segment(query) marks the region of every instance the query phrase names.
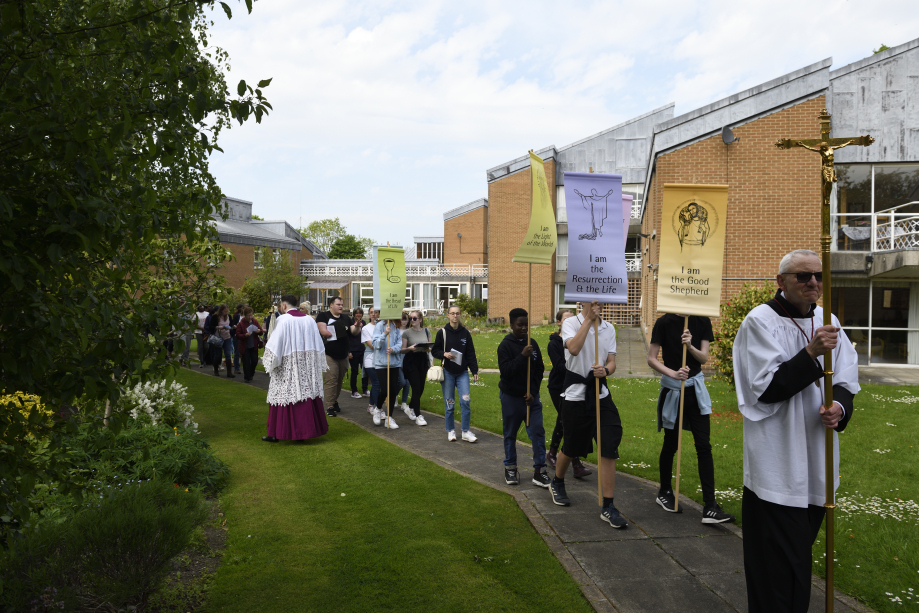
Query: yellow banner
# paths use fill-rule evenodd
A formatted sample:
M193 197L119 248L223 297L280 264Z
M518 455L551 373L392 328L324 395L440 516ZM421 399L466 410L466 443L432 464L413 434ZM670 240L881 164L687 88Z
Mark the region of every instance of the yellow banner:
M406 296L406 270L404 250L400 247L394 247L372 246L373 266L374 309L380 309L380 319L401 319Z
M666 184L664 188L660 237L660 253L658 275L657 310L668 313L719 317L721 296L728 189L728 185L706 185Z
M532 184L531 189L532 206L528 230L523 242L511 261L516 262L544 264L551 264L551 258L556 249L557 239L557 230L554 211L552 205L545 173L543 160L531 151L530 155Z

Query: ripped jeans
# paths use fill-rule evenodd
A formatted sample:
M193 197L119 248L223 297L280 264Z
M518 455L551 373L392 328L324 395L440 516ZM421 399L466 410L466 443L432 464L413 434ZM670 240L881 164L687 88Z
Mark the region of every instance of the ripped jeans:
M471 414L470 403L470 376L468 370L456 376L444 369L444 380L441 384L445 405L445 427L448 432L455 429L454 415L455 395L456 390L460 393L461 423L462 431L468 431L470 427L470 418Z

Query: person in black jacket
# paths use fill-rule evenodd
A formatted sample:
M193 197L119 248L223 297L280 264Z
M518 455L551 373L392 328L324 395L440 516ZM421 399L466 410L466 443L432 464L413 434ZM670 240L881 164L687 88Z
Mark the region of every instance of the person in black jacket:
M563 421L561 415L561 395L564 391L565 367L564 345L560 333L563 321L574 314L569 309L560 309L556 315L556 323L559 327L559 331L550 335L547 353L548 353L552 366L547 387L551 399L557 413L556 423L551 437L549 450L546 455L546 461L553 469L556 467L557 453L560 447L563 435ZM572 461L573 477L580 479L593 473L591 470L584 466L579 458L575 457Z
M230 319L232 348L234 353L233 362L235 374L241 374L241 361L239 346L239 339L236 333L236 329L243 316L242 314L243 310L246 305L242 304L238 304L234 313Z
M438 331L432 350L432 354L434 358L443 360L444 380L441 384L445 405L445 425L449 441L456 441L454 416L455 394L458 389L460 395L462 439L470 443L476 442L477 438L470 429L471 410L470 405L470 388L469 373L471 372L474 381L478 381L478 366L471 333L460 323L461 309L455 305L448 309L449 325Z
M526 432L532 443L534 472L532 484L547 488L552 481L546 473L545 432L543 425L542 405L539 394L545 368L538 344L531 338L527 344L528 324L528 312L520 307L510 310L509 319L512 332L502 340L497 350L500 378L499 384L505 454L505 482L509 485L519 485L517 466L516 438L521 424L526 418L529 405L529 423L526 427ZM530 384L527 390L527 378L528 362L530 373Z

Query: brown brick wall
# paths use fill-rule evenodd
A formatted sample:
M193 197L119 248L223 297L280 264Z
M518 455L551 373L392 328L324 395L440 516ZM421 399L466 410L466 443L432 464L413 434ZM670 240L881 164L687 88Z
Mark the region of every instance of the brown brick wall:
M527 308L528 264L511 262L512 257L520 246L528 229L531 206L531 172L527 169L489 183L489 230L488 234L489 268L489 284L488 317L508 317L510 309L517 307ZM531 321L540 321L544 316L553 322L555 255L550 265L532 265L532 306ZM545 169L553 210L556 210L555 160L546 160Z
M228 284L235 289L240 289L247 279L255 276L254 259L254 246L225 243L221 245L235 255L235 261L231 261L225 264L222 273ZM281 250L282 257L287 256L293 270L298 271L301 258L304 254L311 257L311 253L305 249L301 251Z
M484 206L444 222L444 264L488 264L487 242L488 228L488 208ZM462 234L461 238L457 237L458 233Z
M661 235L661 215L663 184L670 183L729 184L722 296L722 304L739 290L748 279L774 279L782 255L801 247L819 252L821 187L820 159L817 154L798 149L787 151L777 149L773 144L780 138L820 138L818 116L825 105L825 98L821 96L734 128L734 133L740 140L726 147L718 135L659 157L649 190L646 210L642 224L642 233ZM647 341L654 322L661 314L656 311L657 283L646 265L659 263L659 241L655 238L642 260L642 327ZM649 242L644 238L642 248Z

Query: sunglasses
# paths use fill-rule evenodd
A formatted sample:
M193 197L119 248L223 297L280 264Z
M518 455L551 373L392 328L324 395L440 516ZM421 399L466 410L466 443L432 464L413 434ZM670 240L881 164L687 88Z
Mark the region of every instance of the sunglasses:
M802 284L805 284L809 282L812 276L815 278L818 283L822 283L822 272L798 272L794 273L784 273L787 274L791 274L795 275L797 281Z
M418 319L420 318L412 316L414 317L411 317L411 320L414 321L418 321Z

